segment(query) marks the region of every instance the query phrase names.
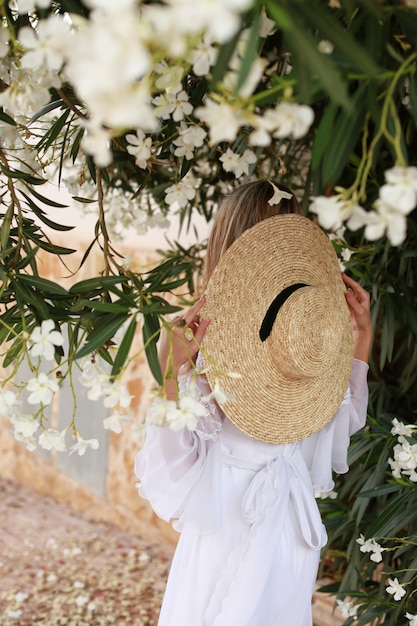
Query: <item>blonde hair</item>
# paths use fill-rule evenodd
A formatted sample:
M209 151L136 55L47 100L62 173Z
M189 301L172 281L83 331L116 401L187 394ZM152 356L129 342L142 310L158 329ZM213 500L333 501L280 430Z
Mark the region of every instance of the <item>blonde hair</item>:
M206 285L215 267L224 253L230 246L243 232L262 220L280 214L294 213L301 214L300 206L292 191L283 185L275 184L279 190L293 194L289 200L284 198L278 203L272 205L268 202L274 194L274 189L271 183L265 180L261 180L242 185L231 192L223 201L216 216L208 242L205 262L204 277L204 285Z

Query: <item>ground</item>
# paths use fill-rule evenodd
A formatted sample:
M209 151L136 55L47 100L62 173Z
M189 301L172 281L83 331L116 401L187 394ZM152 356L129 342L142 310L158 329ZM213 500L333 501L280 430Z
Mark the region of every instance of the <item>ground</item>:
M23 486L0 477L0 626L156 626L161 603L173 550L144 540L137 535L113 526L92 520L55 501ZM334 615L334 599L316 592L313 599L314 626L341 626L344 620L340 615Z
M150 543L133 534L114 526L91 520L52 500L11 481L0 478L0 626L30 626L34 625L55 626L156 626L168 570L172 555L166 548Z

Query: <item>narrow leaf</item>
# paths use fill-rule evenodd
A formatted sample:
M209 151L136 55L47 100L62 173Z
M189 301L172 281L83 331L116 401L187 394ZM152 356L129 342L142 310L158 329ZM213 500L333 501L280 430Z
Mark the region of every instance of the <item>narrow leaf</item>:
M91 333L88 336L86 342L82 348L76 353L75 358L78 359L90 354L108 342L122 325L127 318L127 315L110 316L110 315L105 318L108 319L108 323L97 329L93 329Z
M130 323L123 338L121 342L115 358L114 363L111 374L113 376L117 376L125 363L128 357L129 353L135 334L137 323L136 318L133 318Z

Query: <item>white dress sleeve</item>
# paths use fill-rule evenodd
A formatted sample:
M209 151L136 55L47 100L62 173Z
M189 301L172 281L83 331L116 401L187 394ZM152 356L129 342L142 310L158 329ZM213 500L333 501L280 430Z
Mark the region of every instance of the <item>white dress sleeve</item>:
M135 473L139 481L137 485L139 494L150 502L155 513L166 521L173 520L173 528L179 532L198 533L198 534L215 532L218 526L219 507L207 498L207 494L220 491L213 488L220 476L220 452L218 435L222 427L222 415L216 401L203 399L211 392L205 377L199 376L196 381L199 396L206 408L205 414L199 418L196 431L191 431L186 428L174 432L169 426L146 425L146 439L142 449L135 457ZM189 384L189 376L179 378L180 389Z
M366 422L368 395L367 374L369 367L365 362L354 359L348 388L339 410L333 418L321 431L302 441L301 450L309 471L315 492L321 493L331 491L335 485L332 476L332 470L340 474L348 472L347 454L350 441L350 436L362 428Z

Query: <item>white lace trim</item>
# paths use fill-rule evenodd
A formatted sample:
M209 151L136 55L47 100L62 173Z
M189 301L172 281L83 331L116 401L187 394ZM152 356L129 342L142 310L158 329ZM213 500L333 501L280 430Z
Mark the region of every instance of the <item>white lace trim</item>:
M201 404L205 407L206 411L203 415L199 417L195 431L198 436L203 440L217 440L218 436L222 429L223 419L223 415L215 399L205 399L211 392L208 382L205 376L202 375L197 377L195 382ZM178 382L180 392L189 386L195 374L195 370L192 369L179 375Z

